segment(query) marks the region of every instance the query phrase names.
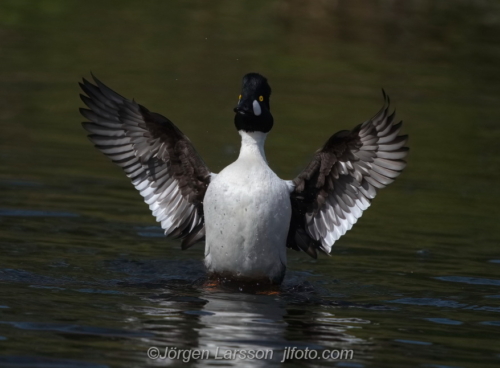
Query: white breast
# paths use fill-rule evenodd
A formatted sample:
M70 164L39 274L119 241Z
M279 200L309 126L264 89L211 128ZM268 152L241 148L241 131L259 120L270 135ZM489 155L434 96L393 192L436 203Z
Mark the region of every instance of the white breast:
M269 167L266 162L263 147L266 134L257 132L253 133L239 132L242 136L242 147L238 160L221 171L210 184L205 195L204 206L206 237L205 262L209 272L241 279L269 279L279 282L284 275L286 264L286 242L291 214L291 209L288 186Z

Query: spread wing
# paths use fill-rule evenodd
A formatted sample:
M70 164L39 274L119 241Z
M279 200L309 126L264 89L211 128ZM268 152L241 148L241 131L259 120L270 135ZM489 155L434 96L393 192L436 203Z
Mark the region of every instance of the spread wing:
M81 114L90 122L84 122L83 126L89 133L88 137L95 147L123 169L141 195L168 236L183 238L182 248L186 249L193 244L204 239L205 234L203 208L203 199L211 177L210 171L198 154L190 141L169 119L117 94L94 77L95 85L84 79L80 86L86 95L80 95L88 109L80 109Z
M406 166L405 158L409 148L404 147L408 136L398 135L403 123L394 124L395 111L389 115L389 99L384 92L384 106L373 118L357 126L351 131L341 131L331 136L324 146L316 152L311 162L293 181L294 190L291 194L292 210L292 218L286 246L296 250L303 250L313 257L317 257L317 249L330 254L332 245L354 225L380 189L392 183Z

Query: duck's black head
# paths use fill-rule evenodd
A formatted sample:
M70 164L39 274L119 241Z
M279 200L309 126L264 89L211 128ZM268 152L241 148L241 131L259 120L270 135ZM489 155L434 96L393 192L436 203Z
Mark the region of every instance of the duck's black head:
M270 111L270 101L271 89L265 77L257 73L248 73L243 78L242 92L240 94L238 103L234 110L236 114L234 122L237 129L249 132L257 131L267 133L273 128L273 117Z

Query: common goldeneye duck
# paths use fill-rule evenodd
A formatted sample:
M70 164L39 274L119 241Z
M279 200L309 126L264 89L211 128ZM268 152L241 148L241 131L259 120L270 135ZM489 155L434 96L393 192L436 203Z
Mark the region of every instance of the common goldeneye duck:
M210 275L234 280L279 284L284 278L287 263L286 248L303 251L315 259L319 250L329 255L335 241L347 232L369 206L377 191L393 182L405 167L408 148L404 147L408 136L399 135L402 123L394 124L394 113L389 114L389 99L384 92L384 106L375 116L351 130L335 133L314 155L312 160L296 178L290 181L280 179L267 164L264 145L268 132L273 128L273 117L270 110L271 89L265 77L255 72L244 76L242 89L235 111L234 123L241 137L241 147L238 159L217 174L212 173L200 157L189 139L166 117L150 111L143 106L116 93L94 77L95 85L84 79L80 85L85 94L80 96L89 109L80 109L81 114L90 121L82 123L95 146L124 170L151 210L167 236L182 239L182 250L205 239L205 264Z

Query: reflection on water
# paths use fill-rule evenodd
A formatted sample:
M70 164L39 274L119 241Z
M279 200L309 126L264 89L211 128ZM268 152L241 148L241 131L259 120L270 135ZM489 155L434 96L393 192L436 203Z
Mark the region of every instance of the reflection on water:
M307 291L296 291L304 288L300 285L289 285L279 292L273 292L268 296L266 292L250 293L241 293L224 291L218 287L208 287L197 279L193 287L182 281L184 293L178 295L179 283L155 285L153 293L141 298L150 306L129 307L124 305L124 311L139 313L143 322L139 329L155 335L141 341L145 346L158 348L161 352L159 361L166 365L175 364L171 359L162 359L167 349L174 350L195 349L205 352L212 358L217 357L222 358L226 354L245 350L264 351L265 359L245 360L237 356L225 361L225 365L239 366L244 363L248 366L279 365L284 358L285 349L316 350L320 352L326 350L350 350L368 345L366 341L347 332L371 322L360 318L338 318L330 311L316 311L315 306L336 304L328 300L324 300L314 291L310 285L306 287ZM350 304L349 307L369 310L370 306ZM202 366L207 362L201 360L197 363Z
M245 349L260 350L273 352L266 357L266 361L253 360L245 364L252 366L270 365L271 362L280 363L283 359L284 349L295 347L303 350L307 348L312 350L337 349L348 347L353 344L359 344L363 341L344 332L349 327L336 323L331 313L322 313L317 316L312 312L310 324L305 332L299 318L299 325L293 309L287 310L285 301L274 296L226 293L203 293L202 297L207 301L201 310L184 311L184 314L199 316L198 338L189 345L180 346L193 346L210 352L211 356L224 356L225 352ZM308 339L301 341L299 336L305 333L317 334L319 338L315 344ZM228 364L239 366L244 362L240 359L231 360ZM292 343L289 336L296 336ZM181 336L185 335L188 331L182 331ZM340 321L346 323L349 321Z
M289 0L204 2L200 0L157 2L146 5L133 1L89 2L42 0L37 2L9 1L0 2L0 280L0 367L156 367L160 362L146 358L148 346L187 348L271 348L276 355L272 361L192 361L191 365L277 366L285 347L354 350L354 360L332 361L291 360L287 366L389 367L496 367L500 362L499 228L500 186L498 142L500 138L500 7L497 1L458 0L453 2L417 0L403 2L358 0L316 1ZM91 147L80 124L77 80L91 71L116 90L171 118L189 137L214 173L236 158L239 142L231 120L242 75L253 70L268 76L273 89L272 104L275 125L267 141L266 153L272 167L282 178L294 178L329 134L358 125L380 108L380 87L388 91L410 137L411 152L405 173L378 197L352 230L336 243L331 256L313 260L297 252L289 252L289 272L280 293L267 295L205 287L202 244L180 253L178 242L164 239L149 210L121 172Z
M223 356L226 351L245 349L272 351L273 355L267 355L277 364L283 358L277 353L286 346L285 333L287 325L282 318L286 313L285 308L278 303L273 297L265 296L240 294L235 297L231 294L220 293L211 295L207 294L203 295L209 303L204 305L199 318L200 327L198 331L198 339L195 346L208 350L212 356ZM237 359L230 362L230 364L239 365L243 363L242 359ZM252 360L249 365L263 365L259 360Z

